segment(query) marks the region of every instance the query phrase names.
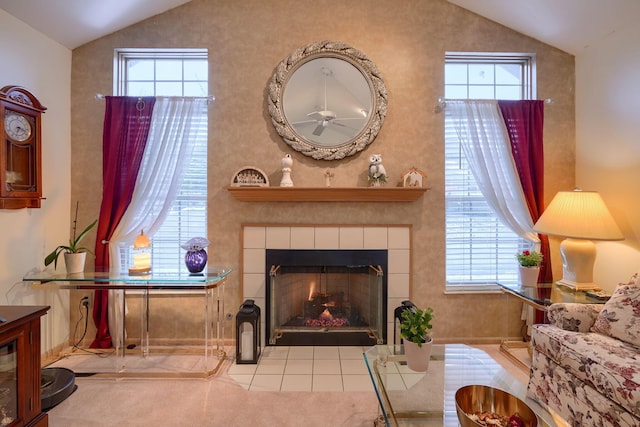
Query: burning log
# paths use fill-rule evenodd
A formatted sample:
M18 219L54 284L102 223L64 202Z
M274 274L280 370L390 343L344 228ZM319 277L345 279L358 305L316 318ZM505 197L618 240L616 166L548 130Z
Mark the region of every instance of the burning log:
M321 320L327 321L331 321L335 318L334 317L326 307L323 312L319 316Z

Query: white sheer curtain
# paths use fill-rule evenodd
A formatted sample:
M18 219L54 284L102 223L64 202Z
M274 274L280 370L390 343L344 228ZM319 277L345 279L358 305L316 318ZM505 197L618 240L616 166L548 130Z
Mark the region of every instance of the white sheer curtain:
M481 191L490 207L506 226L519 236L536 244L536 250L539 250L539 237L533 230L533 223L520 182L511 149L510 139L497 100L461 100L459 101L446 101L446 113L453 122L463 151ZM534 309L523 304L521 315L529 329L535 318ZM532 288L527 291L534 297L536 290Z
M446 102L446 113L454 125L463 151L480 189L488 204L503 223L519 236L537 244L539 240L537 233L532 231L534 225L530 215L514 162L508 133L496 100L455 100Z
M206 120L208 99L202 98L171 97L173 98L158 98L154 106L150 131L131 202L110 240L111 273L120 274L121 264L121 250L128 246L142 230L150 236L160 227L175 200L189 163L198 134L203 128L200 123ZM122 306L121 291L110 291L109 300L109 325L116 325L117 316L115 310L121 310ZM117 327L117 335L122 329Z
M161 226L176 197L192 154L197 134L203 128L197 124L206 119L207 109L207 100L203 98L157 98L154 108L148 142L146 146L131 202L110 240L110 259L113 260L111 270L118 274L121 249L132 242L142 229L149 237Z

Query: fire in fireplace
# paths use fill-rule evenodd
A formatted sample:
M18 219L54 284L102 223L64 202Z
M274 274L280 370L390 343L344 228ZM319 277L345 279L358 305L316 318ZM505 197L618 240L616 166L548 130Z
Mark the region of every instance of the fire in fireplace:
M385 273L387 264L387 250L267 250L266 257L267 285L266 306L266 322L269 345L367 345L386 343L386 315L387 285Z

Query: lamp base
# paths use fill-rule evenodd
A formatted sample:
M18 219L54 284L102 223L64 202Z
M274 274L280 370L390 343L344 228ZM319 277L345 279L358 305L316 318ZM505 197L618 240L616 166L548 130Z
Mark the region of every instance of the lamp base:
M567 287L573 290L581 291L586 290L601 290L601 288L594 283L580 283L563 279L556 282L556 284Z
M148 267L130 267L128 271L129 275L132 276L146 275L150 274L152 268Z

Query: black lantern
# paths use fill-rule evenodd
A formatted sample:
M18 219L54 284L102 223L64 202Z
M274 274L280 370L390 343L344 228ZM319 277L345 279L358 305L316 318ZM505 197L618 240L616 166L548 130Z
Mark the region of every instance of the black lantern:
M257 364L261 350L260 313L260 308L254 304L254 300L247 299L240 307L239 311L236 316L236 364Z
M398 331L398 326L402 321L402 313L407 310L415 306L410 300L402 301L401 305L395 308L394 313L394 339L393 343L394 347L394 354L395 352L395 348L401 344L402 344L402 338L400 337L398 343L397 339Z

